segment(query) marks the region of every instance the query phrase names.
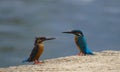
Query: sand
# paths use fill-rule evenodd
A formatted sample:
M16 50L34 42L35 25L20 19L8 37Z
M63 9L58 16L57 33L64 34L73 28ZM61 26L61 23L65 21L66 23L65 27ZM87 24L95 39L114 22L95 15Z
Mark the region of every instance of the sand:
M120 72L120 51L103 51L101 52L95 52L95 55L80 56L74 55L76 56L69 56L63 57L52 59L44 60L45 63L36 65L27 65L13 66L6 68L0 68L0 72Z

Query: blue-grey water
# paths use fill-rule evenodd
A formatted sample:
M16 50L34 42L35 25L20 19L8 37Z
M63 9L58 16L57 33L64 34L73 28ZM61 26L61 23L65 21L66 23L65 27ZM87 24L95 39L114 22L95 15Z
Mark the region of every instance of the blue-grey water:
M73 39L75 35L71 35L63 34L61 32L75 29L79 29L82 30L87 40L87 41L89 48L95 52L97 51L97 52L105 50L120 50L120 0L0 0L0 67L7 67L17 65L22 65L21 61L27 58L29 55L33 47L35 37L41 36L52 37L56 37L56 40L49 41L44 43L45 45L45 50L43 54L40 59L43 60L47 59L60 57L74 55L78 53L78 51ZM27 64L29 63L24 63Z

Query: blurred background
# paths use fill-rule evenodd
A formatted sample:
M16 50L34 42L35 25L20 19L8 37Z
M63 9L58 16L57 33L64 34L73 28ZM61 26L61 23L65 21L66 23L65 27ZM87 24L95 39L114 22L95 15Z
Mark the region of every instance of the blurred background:
M0 67L7 67L17 65L30 64L28 63L21 63L21 61L29 57L29 55L33 47L35 37L43 36L50 37L55 37L58 39L45 42L45 50L43 54L40 59L42 60L61 57L67 56L76 55L78 52L77 48L74 42L74 35L71 35L63 34L60 32L76 29L82 30L87 40L87 41L89 48L95 52L98 52L106 50L120 50L120 0L0 0Z

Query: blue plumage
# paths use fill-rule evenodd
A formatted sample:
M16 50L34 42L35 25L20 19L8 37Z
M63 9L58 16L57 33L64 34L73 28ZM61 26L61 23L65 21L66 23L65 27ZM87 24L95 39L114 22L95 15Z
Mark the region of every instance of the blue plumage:
M88 47L86 41L86 39L85 39L83 34L81 30L71 30L73 31L64 32L62 33L74 34L75 36L75 42L80 51L79 55L87 55L85 54L93 55L93 53Z
M23 60L22 63L28 62L28 60Z
M92 51L88 48L86 41L86 39L85 38L80 36L75 36L78 37L76 41L77 46L78 46L83 53L93 55Z

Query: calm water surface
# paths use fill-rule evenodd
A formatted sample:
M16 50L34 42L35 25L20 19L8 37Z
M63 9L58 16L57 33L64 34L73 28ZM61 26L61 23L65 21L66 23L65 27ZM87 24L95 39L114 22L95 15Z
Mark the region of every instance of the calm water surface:
M0 0L0 67L8 67L12 65L19 65L24 64L20 62L29 56L29 55L33 47L34 39L36 37L41 36L52 37L56 37L56 40L45 42L45 50L41 58L41 60L66 56L74 55L78 53L78 51L75 44L73 39L74 37L73 35L69 35L63 34L61 32L69 30L78 29L82 30L87 40L87 42L89 46L94 52L98 51L109 50L120 50L120 21L120 0L33 0Z

